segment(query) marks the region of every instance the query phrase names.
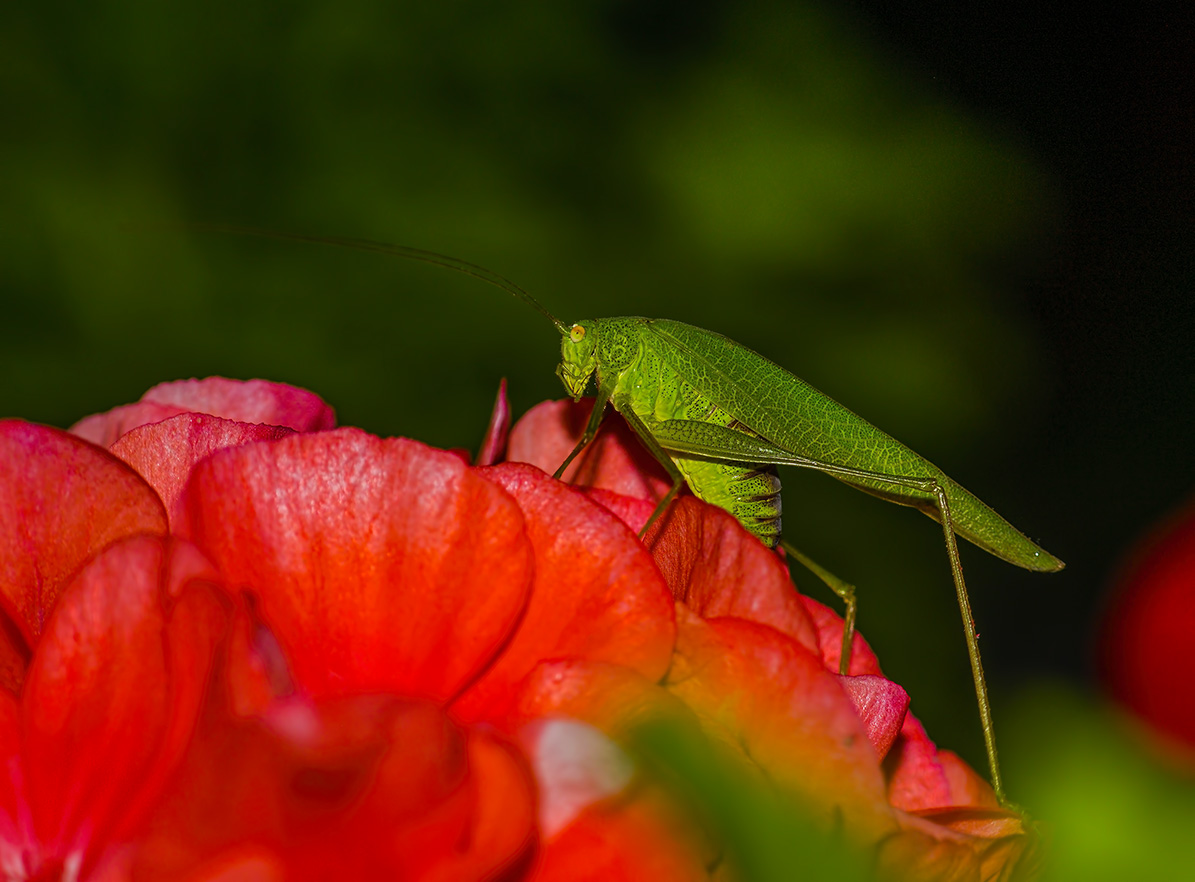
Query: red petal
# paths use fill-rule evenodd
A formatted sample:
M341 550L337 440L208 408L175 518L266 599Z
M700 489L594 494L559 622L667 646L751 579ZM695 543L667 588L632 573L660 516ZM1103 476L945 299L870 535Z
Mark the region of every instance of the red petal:
M534 841L533 787L528 766L509 748L478 733L462 730L434 705L382 696L358 696L311 703L301 700L277 704L264 721L244 721L213 730L192 758L169 806L158 815L152 837L140 856L140 878L176 878L195 866L232 863L247 854L273 854L286 866L288 879L477 879L518 861Z
M574 821L545 843L540 862L531 877L534 882L580 882L586 880L609 882L705 882L712 877L706 867L711 862L707 846L702 843L674 817L674 809L654 792L640 793L633 800L613 803L601 803L587 807Z
M125 433L140 426L152 424L189 411L184 407L145 401L140 401L135 403L116 407L106 412L87 416L72 425L69 430L72 434L105 448L109 447Z
M261 440L273 440L293 433L292 429L277 426L231 421L200 413L186 413L155 423L135 428L121 436L111 447L111 452L134 468L156 490L168 513L172 513L195 464L213 451Z
M155 802L191 736L205 688L216 641L224 626L224 603L205 583L215 575L193 549L153 537L135 537L114 545L96 557L63 592L30 667L23 698L23 741L32 814L46 856L64 858L73 852L95 853L109 838L119 841Z
M885 761L885 767L889 777L889 800L893 806L908 811L914 811L945 806L954 804L948 779L939 759L939 752L927 735L923 726L912 714L906 714L901 732Z
M548 840L570 823L588 806L620 793L631 783L635 768L629 758L615 743L593 726L571 719L553 718L537 720L520 730L519 740L532 760L540 792L539 818L542 835Z
M1195 643L1195 505L1191 505L1141 544L1116 586L1103 623L1099 659L1102 677L1112 695L1171 743L1165 746L1186 754L1187 764L1195 747L1195 655L1191 650Z
M800 599L818 630L818 640L824 664L828 670L837 672L840 663L844 622L841 616L829 607L812 598L802 595ZM861 676L866 675L883 676L877 657L860 633L856 631L853 637L849 670L850 676Z
M813 810L830 820L836 817L859 837L876 837L892 827L878 760L852 704L834 675L826 671L821 659L794 640L766 626L735 619L704 620L678 614L678 658L669 674L669 688L687 702L721 739L741 744L748 755L774 778L804 795Z
M745 530L733 516L723 510L692 497L676 500L666 516L663 525L647 542L675 598L704 618L729 616L768 625L796 640L815 653L820 652L817 631L790 578L787 567L778 555Z
M520 684L516 713L519 722L544 717L569 717L591 724L608 733L619 734L662 716L674 717L691 716L686 705L655 682L632 670L619 665L577 660L543 662Z
M937 758L943 769L949 784L951 796L950 805L976 807L1001 810L1000 804L988 782L952 751L940 750Z
M62 588L91 555L117 539L139 533L166 533L166 514L158 497L132 469L106 452L60 430L14 420L0 420L0 598L29 647L34 645Z
M427 871L428 880L470 882L478 879L521 878L522 868L530 861L537 845L536 812L537 795L534 779L525 757L511 746L473 730L469 742L469 764L475 783L476 802L467 841L468 851L441 858L431 863Z
M520 511L504 491L476 475L456 457L404 439L378 439L357 430L342 429L219 451L198 464L180 505L180 533L192 538L219 567L232 587L249 587L260 599L260 613L278 638L299 686L316 697L382 690L448 700L493 659L508 639L526 604L534 564Z
M650 500L633 497L598 488L581 488L587 497L609 511L621 520L637 535L642 531L656 507L656 503Z
M17 858L10 856L31 850L32 831L26 829L27 813L23 811L27 798L21 758L20 713L18 700L10 694L0 689L0 858L7 869L17 865Z
M235 421L288 427L300 432L311 432L329 429L335 425L334 411L315 394L297 387L260 380L241 381L217 377L163 383L150 389L137 403L116 408L106 413L89 416L71 428L73 433L104 446L110 446L123 434L137 427L187 412L205 413Z
M863 676L838 676L839 682L854 705L857 714L863 722L868 737L879 759L883 759L900 733L909 704L909 697L906 691L898 685L882 677L867 675Z
M15 695L20 691L29 661L30 651L23 637L11 618L3 610L3 604L0 604L0 690Z
M607 413L604 423L595 440L574 461L562 476L565 481L579 486L596 487L635 497L659 501L673 485L667 473L643 446L621 417ZM511 430L507 461L529 463L553 475L581 437L593 405L593 398L576 403L567 400L543 402L530 410Z
M563 658L616 662L654 680L661 678L669 665L675 634L673 604L657 568L643 546L624 524L571 488L524 464L503 464L479 472L515 497L524 512L535 557L535 580L529 604L513 638L494 665L458 701L453 710L464 719L495 718L511 707L515 687L540 660Z
M556 717L538 720L520 730L519 739L533 763L540 790L539 820L545 848L534 879L649 879L655 881L707 878L705 852L691 832L678 822L675 806L651 784L633 780L635 769L629 757L612 741L592 726L570 719Z
M507 393L506 379L502 378L488 425L475 464L481 466L491 465L501 460L505 452L510 428L511 414Z

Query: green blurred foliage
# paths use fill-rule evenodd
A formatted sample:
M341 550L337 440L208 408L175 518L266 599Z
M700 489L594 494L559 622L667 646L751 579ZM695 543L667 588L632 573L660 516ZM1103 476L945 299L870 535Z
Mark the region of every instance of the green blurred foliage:
M553 375L558 341L543 319L497 290L452 273L351 252L190 232L176 225L206 220L395 241L475 260L519 282L564 319L632 313L672 317L723 332L786 366L933 459L1034 535L1050 526L1033 519L1036 488L997 480L1007 451L1030 447L1053 390L1017 287L1033 266L1034 235L1053 210L1051 193L1025 150L1008 134L947 103L853 20L815 3L637 3L630 0L508 4L146 2L114 0L101 4L14 4L0 12L0 95L7 112L0 157L0 413L61 425L132 399L160 380L217 374L289 381L317 391L336 407L342 422L445 446L477 446L500 377L508 376L515 412L562 392ZM861 626L936 738L984 765L958 616L938 532L919 515L879 504L818 475L787 474L787 531L807 552L861 586ZM977 611L1030 597L1042 582L968 554Z
M875 858L850 841L849 834L828 836L799 801L767 783L763 777L749 778L697 732L681 724L657 722L642 726L634 732L629 747L640 768L683 808L690 829L709 839L704 844L694 842L693 848L712 852L721 874L742 882L784 882L795 879L832 879L838 882L863 882L874 877Z
M1041 822L1049 843L1046 880L1061 882L1098 882L1139 878L1165 882L1195 879L1195 839L1189 833L1195 826L1195 768L1189 755L1184 759L1151 746L1149 735L1110 709L1060 684L1044 683L1020 695L1009 717L1007 755L1020 772L1018 798L1023 798Z
M1007 757L1026 774L1018 795L1036 819L1043 839L1042 882L1117 882L1128 879L1148 879L1152 882L1181 882L1195 878L1195 772L1191 762L1150 748L1146 735L1117 714L1066 686L1046 682L1019 695L1007 720ZM725 859L740 870L744 882L796 879L868 880L875 857L842 839L824 836L792 800L756 780L746 780L725 764L708 744L681 728L659 725L640 730L633 747L643 767L658 778L683 804L691 807L697 824L725 848Z

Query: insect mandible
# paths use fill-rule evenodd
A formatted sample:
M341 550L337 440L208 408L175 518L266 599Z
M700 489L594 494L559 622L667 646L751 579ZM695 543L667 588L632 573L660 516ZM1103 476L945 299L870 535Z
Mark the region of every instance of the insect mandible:
M672 320L627 317L581 320L570 325L560 321L521 287L484 267L432 252L356 239L308 236L242 227L194 225L204 229L341 246L428 262L480 278L519 298L545 316L560 333L562 357L557 372L569 394L578 401L593 382L597 398L581 439L554 475L558 477L596 435L608 404L614 407L672 478L673 485L657 506L643 531L657 520L686 482L697 497L726 509L769 548L780 544L842 597L846 607L840 672L847 672L857 609L853 586L834 576L781 538L780 484L775 466L786 465L819 470L871 495L920 510L940 523L965 632L993 788L1001 803L1008 804L999 765L990 705L956 539L959 535L1003 560L1034 572L1055 572L1065 565L921 456L804 381L755 352L719 334Z

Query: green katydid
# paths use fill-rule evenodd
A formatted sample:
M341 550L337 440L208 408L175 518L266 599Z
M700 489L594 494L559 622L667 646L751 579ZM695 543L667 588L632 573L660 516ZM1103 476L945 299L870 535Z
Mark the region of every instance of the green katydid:
M1008 804L999 767L991 714L974 625L955 536L960 535L999 558L1031 571L1054 572L1065 566L922 457L783 368L724 336L675 321L632 317L583 320L570 325L559 320L518 285L482 267L432 252L353 239L305 236L245 228L214 227L224 231L337 245L424 261L478 277L524 301L550 320L562 337L562 359L557 372L569 394L579 401L593 380L597 397L581 439L554 475L558 477L596 435L608 404L618 411L674 481L643 530L659 518L686 481L695 496L726 509L769 548L780 542L780 485L775 466L787 465L818 470L877 497L921 510L941 524L967 641L993 787L1001 802ZM840 672L847 672L856 613L854 590L784 541L783 547L837 592L846 605Z

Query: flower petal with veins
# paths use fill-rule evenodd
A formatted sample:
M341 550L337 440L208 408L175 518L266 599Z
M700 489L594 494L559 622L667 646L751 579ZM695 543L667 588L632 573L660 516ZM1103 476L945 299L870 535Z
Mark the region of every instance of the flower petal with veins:
M297 685L315 697L381 691L449 701L501 653L526 608L533 571L532 551L519 508L505 491L473 473L458 457L403 439L379 439L358 430L340 429L218 451L198 464L180 503L179 533L192 539L221 568L231 588L251 591L291 664Z

